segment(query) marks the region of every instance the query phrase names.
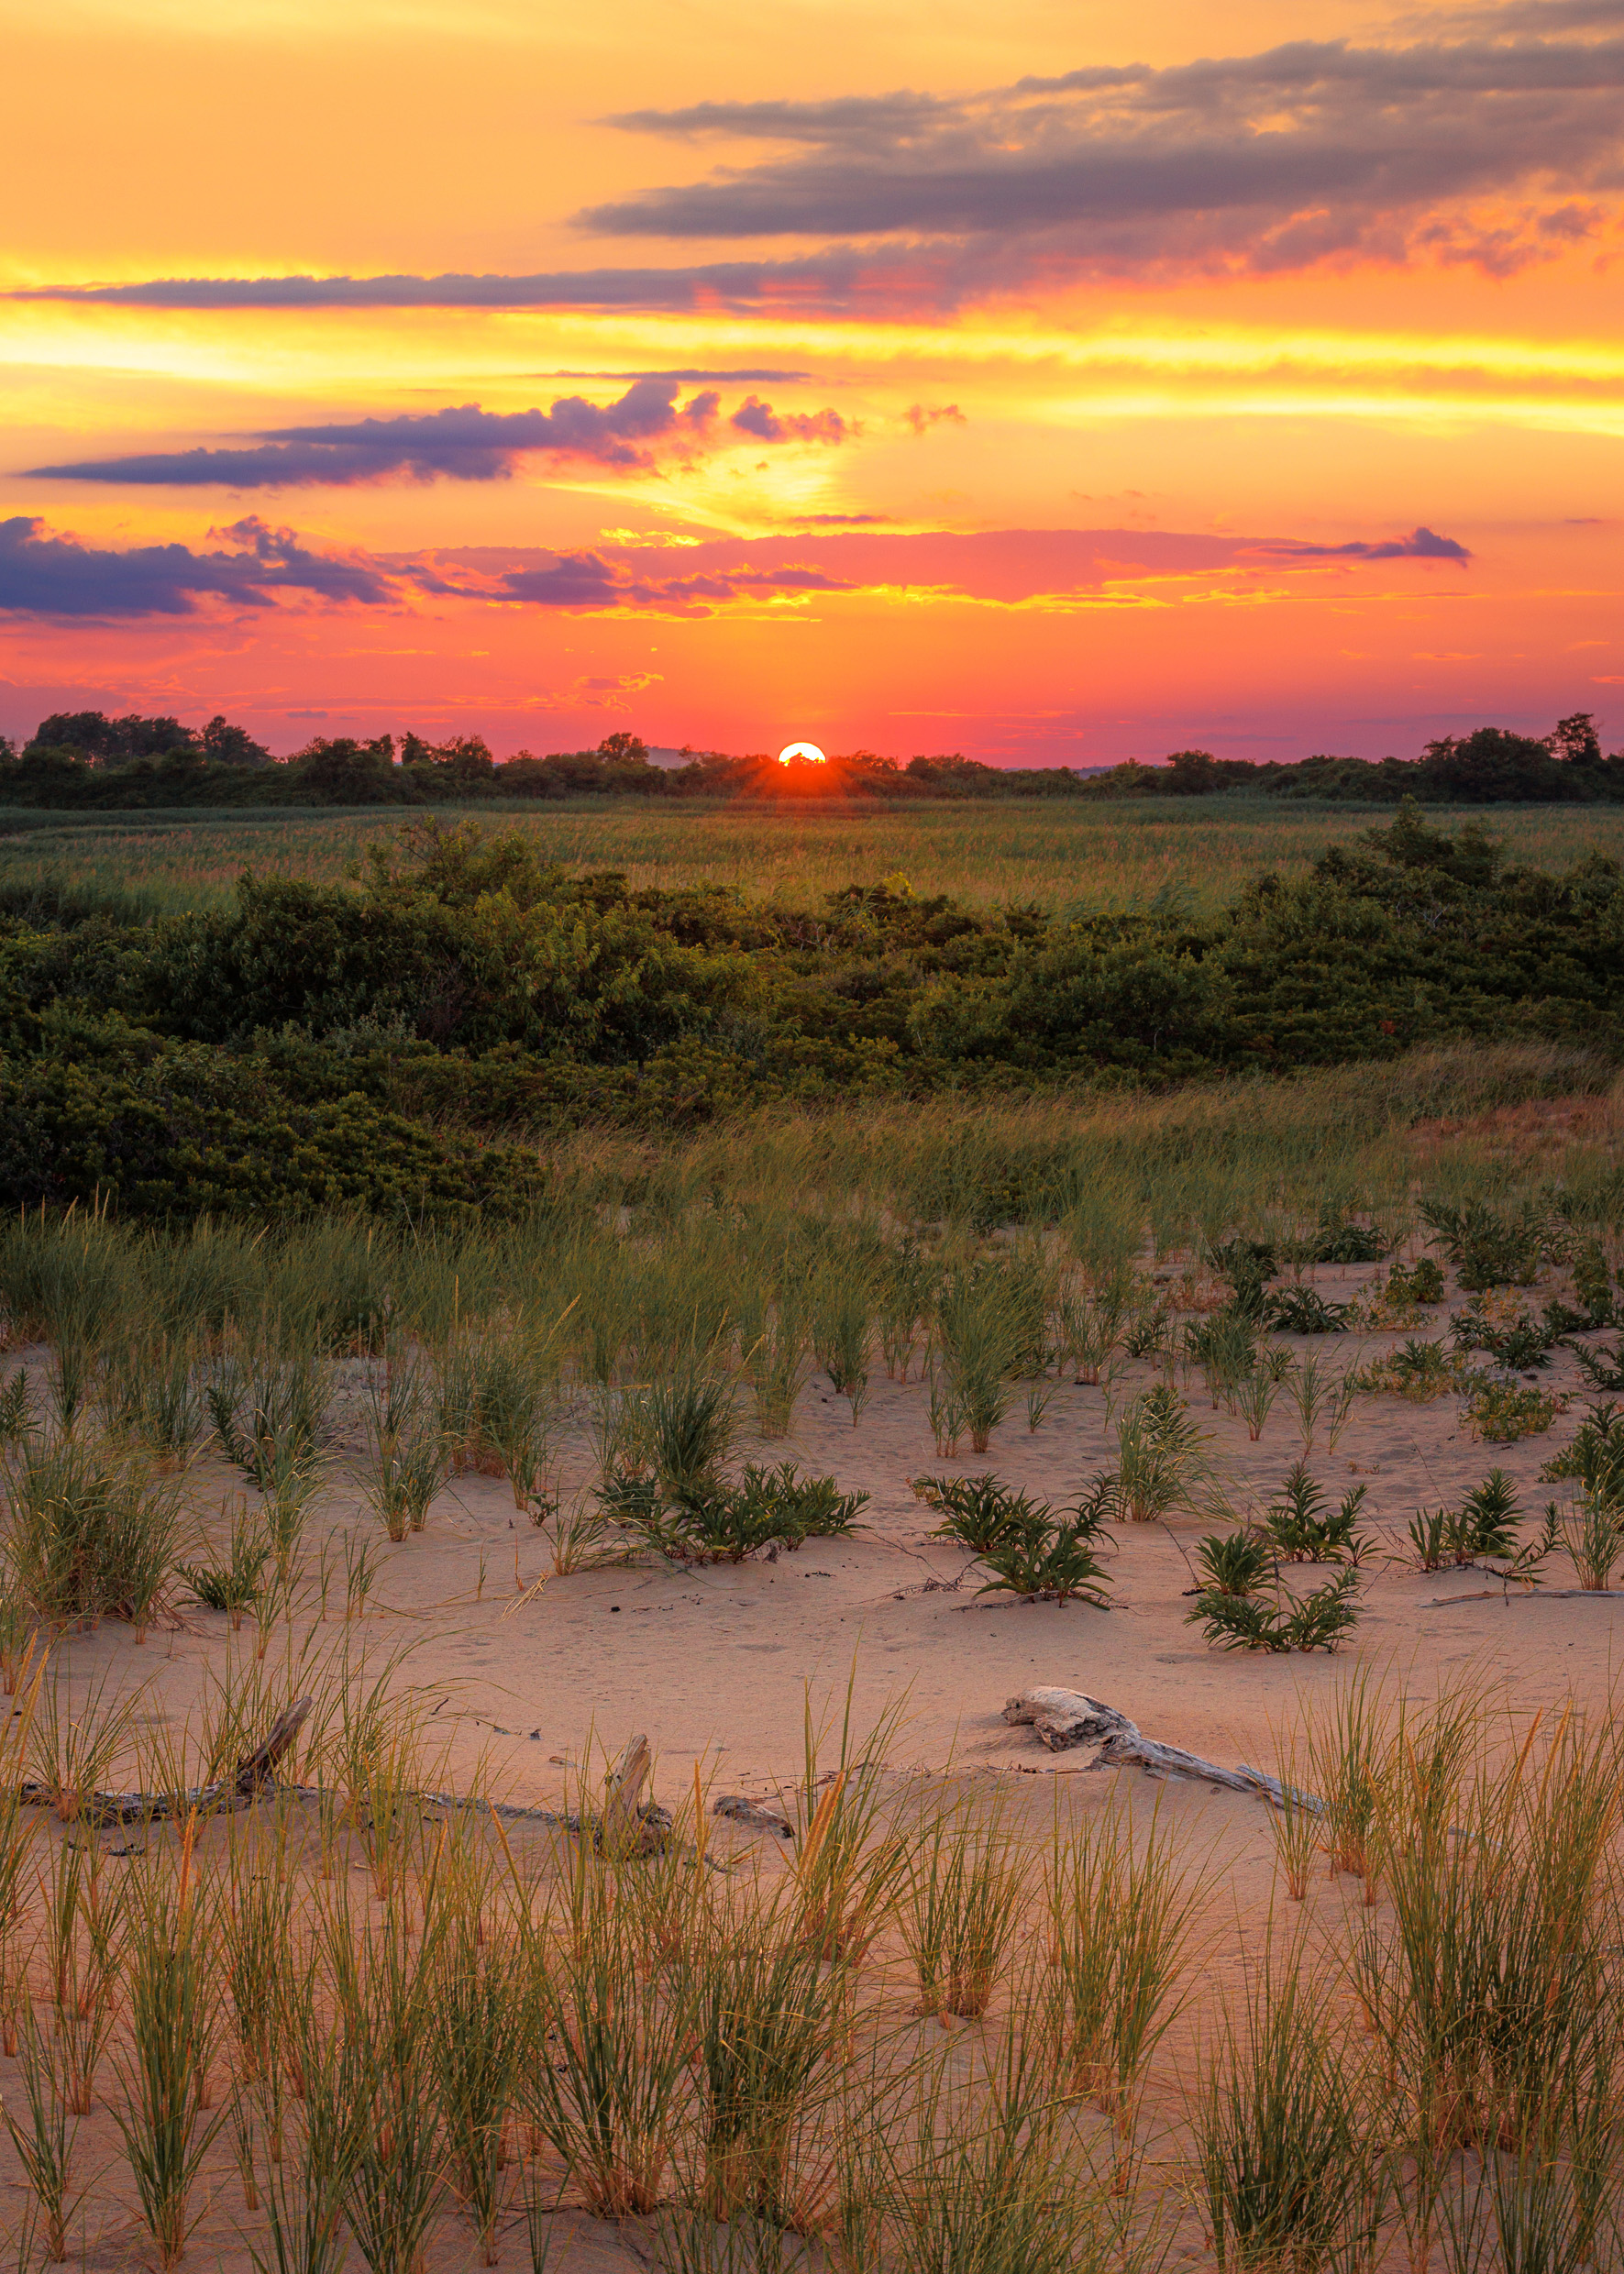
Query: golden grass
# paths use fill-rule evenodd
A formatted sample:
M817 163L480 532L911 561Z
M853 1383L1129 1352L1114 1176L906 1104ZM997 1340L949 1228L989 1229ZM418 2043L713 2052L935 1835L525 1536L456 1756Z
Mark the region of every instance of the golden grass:
M566 867L620 868L635 888L713 884L802 903L845 886L901 873L919 892L945 892L973 902L1036 901L1059 910L1142 909L1171 898L1199 912L1214 911L1259 869L1300 873L1320 851L1391 819L1386 811L1287 806L1269 800L1141 800L1083 808L1040 800L901 810L781 811L746 806L535 805L439 809L447 819L466 813L488 827L517 827ZM242 867L335 881L367 845L387 838L405 818L398 808L368 812L314 811L66 816L10 813L0 844L0 884L67 870L81 883L142 890L176 906L206 904L226 894ZM1537 806L1452 813L1443 825L1480 818L1521 862L1559 868L1594 851L1624 857L1624 808Z

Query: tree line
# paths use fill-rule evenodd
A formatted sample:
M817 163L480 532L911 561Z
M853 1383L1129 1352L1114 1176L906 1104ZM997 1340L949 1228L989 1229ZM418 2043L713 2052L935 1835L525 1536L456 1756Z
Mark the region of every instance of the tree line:
M1320 801L1457 803L1624 801L1624 753L1604 756L1595 716L1575 712L1538 738L1492 725L1430 742L1416 759L1313 756L1293 762L1228 760L1199 748L1174 752L1160 765L1132 761L1106 769L997 767L954 752L898 761L863 749L815 763L685 749L675 767L652 763L645 741L628 731L611 734L593 749L498 759L477 734L434 742L411 732L370 739L320 736L282 759L220 714L195 731L171 717L118 717L94 711L49 716L21 750L0 736L0 803L45 810L128 810L184 806L438 804L601 797L670 800L782 800L831 796L892 801L1054 797L1100 802L1126 797L1268 796Z

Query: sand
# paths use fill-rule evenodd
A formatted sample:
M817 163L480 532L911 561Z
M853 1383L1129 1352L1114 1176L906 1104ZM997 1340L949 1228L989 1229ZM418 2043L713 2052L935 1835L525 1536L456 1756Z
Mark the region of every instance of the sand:
M1211 1522L1118 1527L1109 1554L1111 1606L1029 1605L978 1592L982 1567L928 1536L936 1518L910 1485L919 1474L990 1471L1040 1497L1070 1502L1115 1453L1101 1389L1065 1384L1033 1431L1019 1401L984 1456L936 1457L923 1385L878 1380L858 1423L822 1376L803 1395L790 1441L741 1447L746 1456L794 1460L871 1496L858 1535L732 1566L644 1564L549 1577L547 1540L514 1510L506 1481L463 1474L440 1495L423 1534L391 1547L343 1469L360 1451L356 1365L339 1368L332 1479L306 1534L313 1558L326 1536L337 1569L325 1639L373 1657L403 1651L402 1676L421 1689L451 1783L481 1773L513 1800L558 1806L635 1733L646 1733L655 1752L654 1793L669 1803L691 1789L695 1762L713 1794L768 1794L801 1767L806 1716L838 1717L849 1687L859 1728L898 1706L897 1770L967 1774L1002 1792L1038 1830L1060 1793L1066 1809L1102 1806L1115 1777L1089 1775L1000 1717L1006 1700L1033 1683L1083 1689L1119 1706L1149 1734L1222 1762L1270 1767L1302 1703L1326 1697L1362 1664L1398 1697L1468 1678L1502 1701L1519 1722L1572 1701L1599 1713L1611 1698L1618 1601L1556 1594L1575 1583L1559 1556L1541 1590L1500 1589L1477 1572L1422 1573L1410 1567L1405 1527L1418 1507L1453 1504L1497 1463L1514 1479L1530 1523L1559 1487L1541 1485L1538 1470L1571 1434L1585 1398L1577 1362L1564 1349L1540 1379L1574 1397L1551 1432L1508 1446L1485 1446L1466 1433L1453 1396L1426 1406L1362 1396L1333 1454L1319 1438L1309 1465L1332 1498L1360 1482L1376 1557L1364 1574L1355 1641L1337 1655L1259 1656L1210 1650L1188 1620L1191 1544ZM178 1730L195 1711L207 1672L253 1643L252 1625L232 1644L225 1617L186 1607L183 1627L152 1630L142 1647L115 1622L59 1648L75 1695L105 1672L140 1687L142 1724ZM1120 1781L1159 1805L1213 1870L1212 1911L1232 1940L1256 1937L1276 1894L1267 1816L1259 1802L1127 1772ZM1267 1499L1301 1450L1297 1418L1283 1396L1256 1443L1238 1418L1210 1408L1198 1379L1188 1394L1232 1502L1241 1511ZM116 2136L101 2115L92 2125L110 2169L96 2191L94 2264L124 2263L137 2244ZM568 2214L570 2268L646 2265L646 2243ZM200 2263L247 2264L234 2233L236 2189L222 2146L218 2194L191 2254ZM360 1530L374 1540L380 1573L363 1618L345 1624L339 1540ZM190 1473L187 1492L217 1535L242 1489L238 1475L211 1457ZM1337 1364L1377 1356L1401 1336L1363 1334L1285 1341ZM591 1460L583 1411L562 1439L559 1478L567 1497L590 1485ZM1329 1300L1347 1300L1375 1275L1369 1268L1320 1268L1315 1283ZM1348 1898L1345 1883L1321 1883L1306 1907L1332 1924ZM433 2254L436 2266L467 2259L466 2230L448 2221ZM1160 1375L1140 1363L1116 1387L1119 1401ZM1300 1591L1326 1575L1305 1565L1289 1573ZM17 2203L16 2160L7 2144L0 2157ZM1158 2088L1177 2097L1184 2055ZM503 2262L525 2260L516 2234Z

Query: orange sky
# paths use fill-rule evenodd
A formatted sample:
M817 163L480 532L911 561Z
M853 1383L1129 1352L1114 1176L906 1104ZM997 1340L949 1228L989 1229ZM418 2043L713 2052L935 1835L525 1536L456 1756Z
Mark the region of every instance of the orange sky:
M656 744L763 749L804 734L828 745L1081 765L1199 744L1228 755L1379 754L1489 720L1542 731L1560 712L1595 709L1624 744L1619 608L1622 38L1613 0L1422 9L857 0L622 0L597 11L486 0L8 1L7 216L0 299L0 730L26 735L45 711L88 706L238 717L282 751L317 733L482 730L499 751L574 747L629 725Z

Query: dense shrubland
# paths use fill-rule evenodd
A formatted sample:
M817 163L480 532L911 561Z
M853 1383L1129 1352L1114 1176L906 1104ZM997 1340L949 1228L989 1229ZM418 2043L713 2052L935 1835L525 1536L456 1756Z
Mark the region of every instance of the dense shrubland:
M419 822L347 887L245 875L228 908L158 917L64 882L9 887L0 908L0 1196L28 1204L111 1199L124 1211L165 1215L342 1205L381 1213L525 1212L547 1183L533 1145L585 1124L668 1134L767 1108L1061 1095L1081 1103L1106 1089L1385 1061L1465 1039L1566 1044L1606 1067L1623 1052L1624 885L1617 862L1593 856L1559 876L1513 865L1472 825L1447 835L1409 807L1294 882L1261 876L1214 922L1151 913L1066 919L1035 905L978 910L889 881L798 908L714 889L632 890L614 872L575 874L544 865L522 834Z

